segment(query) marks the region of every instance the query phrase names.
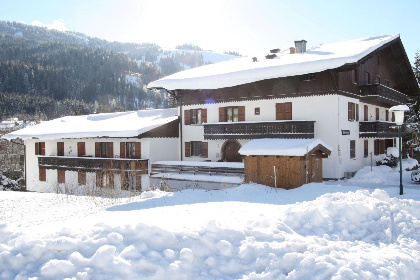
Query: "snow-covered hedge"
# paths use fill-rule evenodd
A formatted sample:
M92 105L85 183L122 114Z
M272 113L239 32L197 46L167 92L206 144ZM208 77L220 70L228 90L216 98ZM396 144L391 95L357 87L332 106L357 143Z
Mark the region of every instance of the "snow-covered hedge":
M0 191L18 191L22 190L22 188L18 183L17 181L10 179L2 174L0 173L1 178L0 185Z

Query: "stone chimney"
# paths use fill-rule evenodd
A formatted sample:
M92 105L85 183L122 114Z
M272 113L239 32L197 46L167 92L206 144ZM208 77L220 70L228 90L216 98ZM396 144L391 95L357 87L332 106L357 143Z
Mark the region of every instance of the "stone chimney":
M307 41L305 40L298 40L300 41L295 41L295 47L296 53L302 53L306 52L306 45Z
M296 52L294 47L290 47L289 50L290 48L290 54L294 54Z

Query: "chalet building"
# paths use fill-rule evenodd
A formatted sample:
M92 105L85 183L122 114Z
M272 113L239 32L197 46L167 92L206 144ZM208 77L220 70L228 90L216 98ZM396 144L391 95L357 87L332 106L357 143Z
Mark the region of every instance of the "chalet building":
M399 35L373 37L322 45L307 50L305 40L295 41L295 47L286 50L274 49L264 58L240 58L180 72L153 82L147 86L152 89L166 89L178 102L181 121L180 137L181 155L179 159L183 161L222 161L241 162L240 148L253 139L271 138L288 139L320 139L332 149L328 158L322 159L322 178L341 178L371 163L371 156L374 161L382 158L388 147L397 146L397 130L394 123L394 118L388 109L393 106L406 103L408 97L419 95L419 88Z
M24 140L25 148L25 174L27 190L41 192L60 192L75 193L79 190L105 190L138 191L149 188L150 162L162 160L175 160L179 158L179 123L177 109L164 109L160 110L145 110L141 111L65 117L45 122L7 134L2 137L9 140L17 138ZM82 188L87 185L91 188Z

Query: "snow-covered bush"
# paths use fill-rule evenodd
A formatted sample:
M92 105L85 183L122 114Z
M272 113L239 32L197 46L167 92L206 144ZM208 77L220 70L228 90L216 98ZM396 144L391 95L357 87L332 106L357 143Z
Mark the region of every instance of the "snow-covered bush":
M9 179L9 178L0 173L0 179L1 177L0 186L0 192L1 190L6 191L20 191L24 189L19 185L17 181Z
M398 166L399 158L399 153L397 148L393 147L389 147L387 150L386 156L381 160L377 161L376 164L377 166L384 165L391 167L395 167Z

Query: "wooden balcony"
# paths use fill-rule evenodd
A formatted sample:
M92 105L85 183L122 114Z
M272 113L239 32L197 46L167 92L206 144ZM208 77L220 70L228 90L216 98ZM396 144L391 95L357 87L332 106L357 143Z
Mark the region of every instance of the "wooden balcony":
M314 138L314 125L315 121L295 121L290 120L286 121L278 121L256 122L233 122L225 123L204 124L204 140L227 139L250 139L273 138L285 138L289 139L304 138Z
M389 138L398 137L398 129L395 123L391 122L381 121L367 121L365 122L360 122L359 125L359 137L362 138Z
M96 172L104 170L110 171L114 171L117 173L132 171L134 171L138 174L148 174L148 159L132 159L110 158L82 157L51 156L38 156L38 164L40 168L51 169L56 169L73 171Z
M371 104L386 106L391 106L405 104L407 103L407 96L404 94L398 91L380 84L371 84L365 85L360 86L360 101L365 102Z

